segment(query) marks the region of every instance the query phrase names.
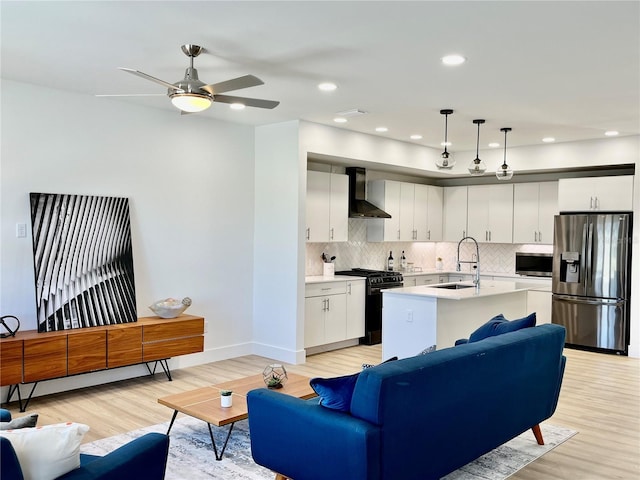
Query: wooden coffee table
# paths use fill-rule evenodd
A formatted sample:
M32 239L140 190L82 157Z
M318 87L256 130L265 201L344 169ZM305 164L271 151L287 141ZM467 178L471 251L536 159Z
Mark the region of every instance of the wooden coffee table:
M249 391L260 388L266 388L262 374L252 376L243 378L192 390L159 398L157 402L174 410L167 434L168 436L179 412L207 422L216 459L221 460L232 432L235 422L249 418L246 396ZM284 386L276 391L303 399L307 399L317 396L308 383L311 378L288 372L288 379ZM225 441L219 453L215 443L211 426L221 427L230 424ZM231 407L222 408L220 402L220 390L233 390L233 403Z

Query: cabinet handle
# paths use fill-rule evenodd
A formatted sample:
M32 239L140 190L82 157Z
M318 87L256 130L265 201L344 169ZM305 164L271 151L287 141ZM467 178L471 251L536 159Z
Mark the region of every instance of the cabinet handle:
M330 309L330 299L326 299L327 305L327 306L326 310L329 311Z
M331 290L331 287L327 287L325 288L321 288L322 291L326 291Z
M463 238L466 237L466 230L463 230L462 238L463 236Z
M600 205L599 198L597 197L595 197L595 209L598 210L600 209Z
M397 238L399 241L400 237L400 230L398 230L397 233Z
M540 231L538 233L538 242L542 242L542 235Z
M430 240L430 230L428 230L427 233L427 239Z
M331 228L330 231L330 239L333 240L334 238L334 228Z
M534 242L537 242L537 233L538 232L534 231Z
M309 240L310 238L310 228L309 226L306 230L306 239Z
M326 311L326 299L323 299L322 302L323 302L322 305L322 310L323 312Z
M485 241L488 241L488 231L485 231Z
M347 284L348 288L348 294L351 295L352 291L352 284L350 283Z
M593 203L593 197L590 197L590 209L593 209L594 208Z

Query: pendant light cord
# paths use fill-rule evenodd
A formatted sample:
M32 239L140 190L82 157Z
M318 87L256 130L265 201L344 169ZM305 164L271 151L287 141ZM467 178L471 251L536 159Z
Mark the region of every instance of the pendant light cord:
M477 136L477 149L476 160L479 160L479 138L480 124L478 121L477 128L478 129Z
M504 141L504 155L503 166L505 166L507 165L506 160L507 142L507 134L508 130L506 129L504 129L505 140Z
M448 153L447 150L448 129L448 114L445 114L445 146L445 152L443 153Z

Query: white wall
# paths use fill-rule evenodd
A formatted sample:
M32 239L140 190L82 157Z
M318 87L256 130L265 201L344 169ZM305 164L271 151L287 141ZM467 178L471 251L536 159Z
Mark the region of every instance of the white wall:
M303 363L306 356L303 347L304 295L304 209L306 193L306 155L302 154L299 147L298 121L256 127L256 149L255 230L254 253L255 258L254 281L254 353L292 363Z
M147 306L157 299L190 296L194 303L187 312L204 316L208 324L204 353L172 360L173 367L251 353L252 331L252 288L254 228L254 128L214 121L205 114L185 116L153 108L137 107L115 100L75 94L2 80L2 130L0 194L0 313L19 316L23 330L36 329L32 249L30 229L29 192L71 193L128 197L130 201L137 308L139 316L153 315ZM65 380L66 384L143 374L145 370L135 367ZM16 223L26 223L29 230L28 238L16 238ZM55 381L42 383L36 393L56 388Z

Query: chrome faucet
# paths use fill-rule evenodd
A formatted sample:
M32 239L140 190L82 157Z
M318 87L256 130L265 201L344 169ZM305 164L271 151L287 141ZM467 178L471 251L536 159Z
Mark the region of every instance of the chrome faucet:
M475 273L473 282L477 289L480 287L480 280L479 247L477 241L473 237L467 236L461 239L458 244L457 249L457 265L456 270L461 272L461 263L471 263L475 264L473 268L475 268ZM467 239L473 241L475 245L476 249L476 253L472 255L472 260L468 261L460 261L460 247L461 243ZM475 255L475 260L473 259Z

